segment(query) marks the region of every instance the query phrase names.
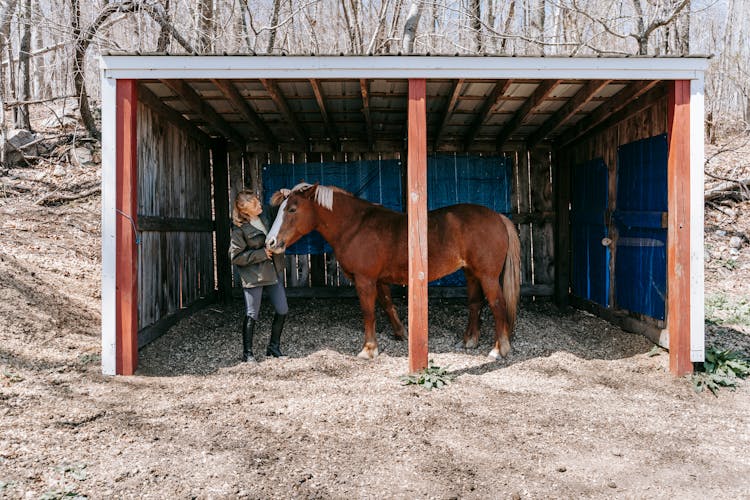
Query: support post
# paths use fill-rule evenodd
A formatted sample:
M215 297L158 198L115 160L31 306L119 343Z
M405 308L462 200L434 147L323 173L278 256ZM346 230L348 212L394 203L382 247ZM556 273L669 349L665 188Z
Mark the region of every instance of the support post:
M567 308L569 304L570 260L570 206L571 172L570 153L562 155L558 152L555 156L556 164L553 170L553 191L555 210L554 260L555 264L554 269L554 299L557 306L562 309Z
M212 142L212 157L214 192L214 203L216 235L216 258L219 301L226 303L230 301L232 296L232 269L228 254L230 239L229 190L227 156L227 141L223 139L217 139Z
M692 372L692 364L690 358L691 289L690 285L691 267L690 257L691 251L690 226L691 174L690 161L690 80L677 80L669 83L668 100L668 125L669 141L668 164L668 189L667 292L667 320L669 338L670 371L677 376L683 376Z
M137 284L137 261L138 255L136 234L137 218L137 81L130 79L119 79L116 84L116 269L116 374L131 375L136 371L138 356L138 307Z
M409 274L408 282L409 290L408 306L409 356L409 372L413 373L425 369L428 363L428 307L427 296L428 274L427 219L427 156L426 141L427 137L426 122L426 79L409 79L408 128L407 200L408 218Z

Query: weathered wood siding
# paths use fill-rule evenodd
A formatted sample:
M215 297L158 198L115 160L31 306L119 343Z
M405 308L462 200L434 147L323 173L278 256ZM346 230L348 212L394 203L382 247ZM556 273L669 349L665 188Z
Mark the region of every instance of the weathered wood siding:
M150 223L141 228L138 263L139 303L139 329L144 329L171 314L178 312L214 292L214 256L212 224L211 181L209 149L141 102L138 107L138 218Z

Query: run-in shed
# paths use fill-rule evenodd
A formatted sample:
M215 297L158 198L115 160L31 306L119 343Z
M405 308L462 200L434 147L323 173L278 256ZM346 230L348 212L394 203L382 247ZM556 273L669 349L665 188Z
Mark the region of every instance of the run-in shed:
M703 76L707 63L705 57L673 58L652 57L606 58L398 56L214 56L108 55L102 56L102 254L102 367L105 374L132 374L137 366L137 349L189 312L209 302L231 297L233 273L227 257L230 194L245 185L258 190L304 179L339 185L383 204L383 193L399 192L390 201L410 214L409 342L410 371L427 365L427 297L425 236L426 207L462 201L477 201L509 214L518 226L522 244L523 294L554 297L558 304L584 308L630 330L642 332L670 350L670 368L677 376L692 371L691 361L703 361ZM287 284L293 293L339 294L348 284L322 242L310 241L288 257ZM451 287L435 289L435 293L451 293Z

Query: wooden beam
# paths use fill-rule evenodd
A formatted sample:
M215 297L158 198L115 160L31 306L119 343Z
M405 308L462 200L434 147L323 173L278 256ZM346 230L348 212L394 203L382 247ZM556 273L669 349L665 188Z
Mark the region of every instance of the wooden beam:
M218 133L239 146L243 146L246 140L217 113L210 104L204 101L202 97L188 84L183 80L178 80L166 79L161 81L185 101L192 110L215 129Z
M535 90L514 115L511 119L502 129L497 138L497 142L500 146L509 139L524 122L527 118L548 96L552 91L562 80L544 80Z
M413 373L426 369L428 362L428 306L427 302L428 268L427 225L427 155L426 141L427 137L426 114L426 79L409 79L408 121L408 137L407 190L409 194L407 200L408 226L409 267L408 330L409 372Z
M215 228L215 224L213 220L207 219L196 219L138 215L138 231L168 232L213 232ZM227 219L226 223L228 226L229 222Z
M229 209L229 192L227 154L227 145L225 139L216 139L212 148L212 157L214 188L213 192L214 198L214 208L216 220L216 259L219 301L227 302L231 299L232 275L231 263L228 256L228 251L230 242Z
M201 130L192 122L183 117L183 115L164 103L161 99L154 94L144 85L139 85L138 92L138 98L140 102L147 106L153 111L172 123L200 142L203 146L210 147L211 142L211 138Z
M138 88L136 80L126 80L118 79L116 85L116 210L117 214L116 227L116 373L122 375L132 375L137 368L138 356L138 291L137 282L138 270L137 266L138 256L136 228L137 224L137 178L137 116Z
M476 138L482 125L490 114L497 103L503 96L511 84L512 80L499 80L496 83L491 93L484 102L472 125L471 125L464 142L464 150L468 151Z
M528 148L532 148L569 120L594 98L596 94L606 87L613 80L591 80L585 85L569 100L540 126L541 127L528 138Z
M591 130L628 105L659 83L659 80L651 80L649 81L637 81L632 83L627 87L616 94L611 98L603 103L590 114L581 119L573 128L562 134L557 143L561 147L565 146L577 140L582 136L590 132Z
M270 96L280 113L291 128L294 138L307 148L308 139L309 135L297 119L295 114L290 109L286 99L283 94L276 81L268 79L259 79Z
M249 104L231 81L225 80L211 79L212 83L220 90L242 117L254 127L264 141L273 146L278 142L268 126Z
M464 84L464 79L459 79L454 82L451 96L445 109L436 135L434 141L434 150L438 150L439 144L442 137L445 132L445 129L452 115Z
M373 150L374 138L374 133L370 110L369 95L369 82L365 79L360 79L360 87L363 105L362 112L365 118L367 134L367 141L369 145L369 150Z
M690 323L691 291L690 278L691 274L690 259L691 244L690 227L690 80L679 80L668 83L668 134L669 138L668 161L668 214L669 219L667 241L667 318L669 333L670 371L678 377L691 373L693 368L690 358Z
M339 151L340 145L337 130L328 113L326 104L325 95L317 79L309 79L312 88L323 120L327 136L330 138L334 151Z
M615 113L611 114L603 121L599 123L596 127L589 129L587 133L591 135L595 135L602 131L612 127L630 117L641 112L657 103L661 100L665 98L667 91L664 86L660 85L650 90L625 106Z
M552 170L553 174L553 193L556 219L555 223L554 238L554 299L557 306L565 309L569 304L570 273L571 266L570 243L570 210L571 188L571 171L572 167L569 154L564 158L556 158L555 166Z

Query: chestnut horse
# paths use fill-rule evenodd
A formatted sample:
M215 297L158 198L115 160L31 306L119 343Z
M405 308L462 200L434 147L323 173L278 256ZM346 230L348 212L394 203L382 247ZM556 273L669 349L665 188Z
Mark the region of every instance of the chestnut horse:
M266 245L272 252L280 253L307 233L317 230L331 246L342 269L355 286L364 318L365 342L359 357L371 359L379 355L375 331L375 305L376 297L388 316L397 339L404 339L404 329L391 299L389 284L407 284L408 273L407 215L361 199L337 187L300 183L291 190L281 190L273 195L271 202L274 206L281 205L273 225L267 236ZM509 219L484 206L469 204L458 204L428 212L428 279L432 281L462 268L466 277L468 292L469 322L459 347L473 348L478 345L480 312L483 305L482 291L491 308L495 322L495 342L489 356L498 359L510 352L510 337L516 318L516 310L520 293L520 243L515 227Z

